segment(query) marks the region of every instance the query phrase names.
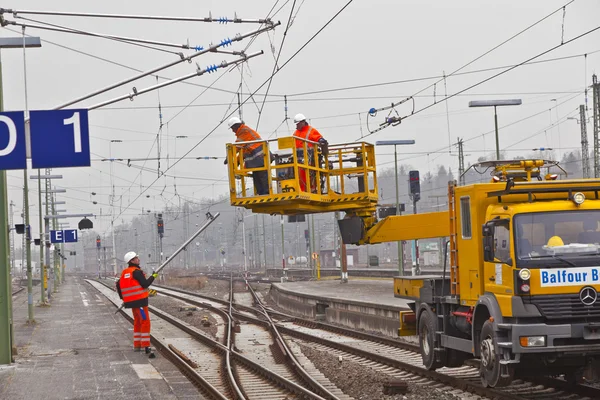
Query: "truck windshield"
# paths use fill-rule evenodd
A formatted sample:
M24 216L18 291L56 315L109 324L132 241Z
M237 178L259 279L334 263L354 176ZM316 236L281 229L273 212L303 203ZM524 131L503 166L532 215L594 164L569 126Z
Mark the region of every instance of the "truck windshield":
M529 260L537 258L547 258L560 255L562 257L575 256L600 253L600 229L599 225L600 217L600 210L584 211L565 211L518 214L514 218L515 252L518 259Z

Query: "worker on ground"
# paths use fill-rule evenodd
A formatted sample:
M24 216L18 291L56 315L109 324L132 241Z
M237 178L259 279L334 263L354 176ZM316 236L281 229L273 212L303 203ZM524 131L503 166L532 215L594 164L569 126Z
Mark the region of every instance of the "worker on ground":
M119 297L124 301L124 308L131 308L134 318L134 330L133 337L134 351L142 351L143 348L150 358L156 358L150 346L150 330L151 326L148 308L148 288L154 281L158 277L158 273L153 273L151 277L147 279L140 267L140 261L138 255L134 252L127 252L124 257L124 261L128 263L128 267L122 271L120 279L116 281L116 287Z
M321 149L321 154L326 158L328 154L328 143L318 131L306 122L306 117L302 114L297 114L294 118L294 122L296 125L296 130L293 135L294 137L307 140L314 142L318 142ZM317 167L316 158L314 154L314 144L309 143L302 140L296 139L295 142L295 146L297 150L298 162L303 162L304 154L304 145L308 150L308 164ZM299 182L301 191L307 191L306 184L309 175L305 169L299 167ZM310 173L310 180L311 192L316 193L317 191L316 174L313 172Z
M244 145L237 146L236 158L240 150L243 150L244 164L245 168L259 168L264 167L264 152L262 143L253 143ZM228 122L228 126L236 134L236 142L245 142L261 140L260 136L257 132L246 125L237 117L232 117ZM257 195L269 195L268 175L266 170L264 171L252 172L252 177ZM227 158L224 163L227 164Z

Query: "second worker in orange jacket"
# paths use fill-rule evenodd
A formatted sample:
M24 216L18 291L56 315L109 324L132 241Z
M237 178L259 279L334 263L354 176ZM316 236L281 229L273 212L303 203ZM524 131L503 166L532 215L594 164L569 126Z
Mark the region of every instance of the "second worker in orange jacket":
M296 130L293 135L295 137L319 143L321 150L321 152L326 159L328 152L328 143L318 131L306 122L306 117L302 114L297 114L294 118L294 122L296 125ZM307 143L302 140L296 139L295 144L296 150L299 158L305 157L304 152L304 146L305 142L308 150L308 164L317 167L317 158L313 151L314 145ZM311 192L316 193L317 191L317 187L316 176L314 172L309 173L303 168L299 168L299 182L301 191L307 191L307 185L308 175L310 175L310 180Z

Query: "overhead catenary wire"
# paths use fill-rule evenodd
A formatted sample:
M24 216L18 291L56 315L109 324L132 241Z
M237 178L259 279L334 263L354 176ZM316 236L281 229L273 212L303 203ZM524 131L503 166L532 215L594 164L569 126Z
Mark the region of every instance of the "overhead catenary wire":
M191 49L198 50L199 46L192 46L188 43L181 44L159 41L137 38L120 36L109 34L86 31L68 27L43 21L39 21L27 18L23 18L21 19L37 23L48 26L31 25L32 28L42 29L65 33L70 33L96 37L123 42L133 42L129 44L139 43L184 49ZM22 26L25 24L18 24L4 20L11 25L18 25ZM151 47L152 49L157 50L159 49ZM174 54L180 54L178 53L171 52Z
M263 54L263 51L252 53L238 59L228 62L224 61L220 64L213 64L204 69L199 69L194 73L188 74L181 77L157 84L144 89L138 90L134 89L134 91L128 94L117 97L113 99L107 100L89 107L88 110L92 110L111 104L127 99L133 100L134 97L164 87L171 85L178 82L208 73L214 72L218 69L239 63Z
M290 12L286 26L276 59L273 68L265 94L263 98L263 101L259 110L257 123L255 129L258 130L263 109L264 109L265 101L268 95L272 82L274 76L274 72L278 69L278 64L288 31L291 25L292 20L292 16L296 4L296 0L294 0Z
M211 23L215 22L220 24L235 23L249 23L272 24L272 21L268 19L245 19L239 18L236 14L233 18L229 17L221 17L213 18L211 13L206 17L190 17L168 16L157 16L145 15L123 14L92 13L72 12L47 11L35 10L24 10L0 8L0 14L9 13L16 17L20 14L45 15L57 16L76 17L101 18L124 19L153 20L188 22L207 22Z
M599 25L571 39L550 48L529 58L524 61L498 73L484 79L463 89L460 90L454 94L443 98L439 102L430 104L410 113L401 119L404 119L413 116L434 106L442 102L447 101L452 98L471 89L498 77L523 65L528 62L547 54L561 47L588 35L600 29ZM371 135L370 133L363 137L367 137Z
M453 143L449 146L444 146L435 150L423 152L417 154L413 152L406 152L401 154L410 154L411 156L407 158L403 159L399 159L399 161L403 161L420 157L424 155L433 154L441 154L445 153L450 148L456 145L456 143ZM545 113L548 111L546 108L541 111L535 113L520 119L499 127L499 131L505 128L512 126L530 119ZM463 143L467 143L476 139L484 137L495 132L495 130L491 130L486 132L469 137L470 138L463 139ZM562 105L574 99L582 93L580 92L575 95L570 97L557 105ZM394 162L392 161L388 162L380 163L377 165L384 165L389 164ZM526 138L529 139L530 135ZM547 127L545 130L549 129Z
M350 0L338 11L315 33L295 52L291 55L281 67L272 74L274 75L279 72L288 64L326 28L333 21L354 1ZM220 122L197 143L188 150L183 156L184 157L188 155L221 126L222 122ZM142 192L122 210L125 211L134 203L139 199L144 192ZM272 78L267 78L255 91L255 93L267 84L268 80ZM178 164L181 159L180 157L169 167L171 168ZM242 105L248 101L250 97L247 97L242 103ZM228 117L238 111L236 110L232 111ZM157 182L158 178L153 181L151 185Z
M268 94L268 97L278 97L282 99L286 96L294 97L340 91L352 90L369 88L415 82L442 78L444 75L431 75L433 76L422 77L360 85L328 89L295 93L291 93L288 95L272 93ZM136 72L144 72L143 70L103 57L98 56L69 46L62 45L56 42L44 38L43 42L92 58ZM595 50L589 52L529 62L522 65L532 65L565 60L582 57L587 61L587 56L595 54L600 52L600 50ZM466 75L508 68L515 64L512 64L467 71L454 74L453 77ZM211 86L211 90L232 94L236 94L239 92ZM399 97L391 95L386 97L376 96L366 96L356 97L356 99L369 99L388 98ZM182 82L182 84L205 88L208 86L192 82ZM434 95L424 94L422 95L412 95L415 97L432 97ZM171 78L156 74L152 74L162 79L167 80ZM355 115L358 112L353 112L339 116ZM20 32L5 27L6 30L16 33ZM254 93L253 96L262 96L265 94L259 93ZM246 93L241 92L242 95L249 95L251 91ZM298 101L291 98L289 101ZM317 99L304 99L314 101ZM361 111L364 115L368 112ZM271 100L274 101L284 101L282 100ZM511 93L505 93L507 96ZM338 98L344 100L347 98ZM141 107L132 107L135 109ZM317 119L313 117L310 119ZM497 93L492 95L498 95ZM406 97L402 95L400 97Z
M155 73L179 64L185 61L191 62L191 60L202 55L213 51L221 47L228 46L237 41L240 41L250 36L264 32L273 29L281 23L278 22L274 24L263 28L261 28L245 34L237 34L232 38L227 38L222 40L218 43L210 46L204 50L198 51L182 59L177 60L146 71L134 76L110 85L106 87L75 99L54 108L56 109L61 109L106 92L146 76L155 74Z
M41 25L19 23L19 22L1 19L2 26L10 25L15 26L26 27L34 29L49 30L64 33L83 35L101 38L135 46L172 54L183 57L183 54L151 46L143 43L147 43L148 41L145 42L140 39L129 38L125 38L109 35L95 33L64 27L46 22L31 20L26 18L24 19L43 24Z
M576 0L570 0L569 2L530 25L492 48L463 65L446 76L445 74L436 82L416 92L415 94L419 94L439 83L443 80L454 75L456 73L484 57L527 31L547 19L575 1ZM381 111L389 108L393 108L395 106L393 102L391 106L386 107L376 110ZM398 104L407 101L402 99Z

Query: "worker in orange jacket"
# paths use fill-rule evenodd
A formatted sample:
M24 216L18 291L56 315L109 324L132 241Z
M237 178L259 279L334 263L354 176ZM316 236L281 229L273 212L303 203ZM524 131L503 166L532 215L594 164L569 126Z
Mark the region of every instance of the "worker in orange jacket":
M264 152L262 143L254 143L239 146L238 149L243 149L243 155L245 168L257 168L264 167ZM237 117L232 117L228 122L228 126L236 134L236 142L245 142L261 140L260 136L257 132L246 125ZM267 171L259 171L257 172L252 172L252 177L257 195L269 195L268 175ZM224 163L227 164L227 158Z
M318 142L322 154L326 159L328 152L328 143L318 131L306 122L306 117L302 114L297 114L294 118L294 122L296 125L296 130L293 135L295 137L307 140L314 142ZM318 165L316 162L317 156L314 152L314 144L309 143L296 139L295 141L295 145L299 161L304 157L304 147L305 143L308 150L308 164L317 167ZM299 168L299 182L301 191L307 191L306 184L308 177L307 171L303 168ZM315 193L317 192L316 173L310 172L311 192Z
M138 255L134 252L129 252L124 255L124 260L128 263L128 267L122 271L120 279L116 281L116 287L119 297L124 301L124 308L131 308L134 318L134 332L133 337L134 351L142 351L143 348L150 358L156 358L150 346L150 330L151 326L148 308L148 288L159 275L154 273L147 279L139 264L140 262Z

